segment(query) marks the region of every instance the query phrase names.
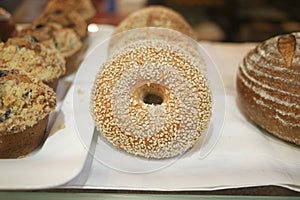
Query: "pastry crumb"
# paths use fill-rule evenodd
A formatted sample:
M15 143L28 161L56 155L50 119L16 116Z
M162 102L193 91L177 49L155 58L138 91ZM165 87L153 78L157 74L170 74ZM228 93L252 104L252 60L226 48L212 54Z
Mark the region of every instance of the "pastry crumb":
M80 89L79 88L77 92L79 95L83 94L83 91Z
M66 127L65 124L60 124L58 125L54 128L52 128L49 134L49 137L53 135L60 130L64 129Z

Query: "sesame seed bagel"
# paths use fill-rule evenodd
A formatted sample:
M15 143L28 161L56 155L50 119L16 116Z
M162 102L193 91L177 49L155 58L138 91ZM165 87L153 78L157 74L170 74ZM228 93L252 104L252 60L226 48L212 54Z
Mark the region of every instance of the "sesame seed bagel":
M195 34L192 28L182 15L175 11L167 7L161 6L149 6L134 12L123 20L115 29L114 34L117 34L131 29L147 27L161 27L170 29L178 31L196 40Z
M175 45L184 51L192 56L197 58L197 60L202 60L199 58L203 57L199 54L199 44L192 38L187 36L181 32L171 29L160 27L142 27L144 28L139 28L128 30L118 34L114 35L110 38L108 50L108 54L109 56L117 54L126 46L137 41L148 40L159 40L168 41L169 44ZM201 64L197 66L202 68L204 70L206 69Z
M160 37L160 39L164 39L161 37L169 37L166 39L170 39L173 36L172 40L176 40L176 35L179 40L185 37L179 36L175 32L178 32L187 36L195 40L196 38L195 34L192 28L188 22L184 18L184 17L177 12L167 7L161 6L149 6L147 7L136 11L124 19L114 30L112 39L111 39L108 51L109 54L130 43L139 40L146 38L150 39L154 37ZM170 32L172 36L165 35L165 30L164 32L158 29L159 28L167 29L175 31L172 33ZM146 32L138 31L134 32L133 29L141 29ZM158 31L152 35L153 31L149 28L153 28ZM185 49L188 47L185 43ZM160 36L158 32L162 33Z
M237 92L241 110L255 123L267 131L283 140L300 145L300 57L300 33L290 33L292 34L281 35L271 38L258 45L246 55L242 63L240 64L237 76Z
M206 77L200 69L199 65L205 65L201 57L197 60L188 53L177 46L162 40L143 40L131 44L125 47L117 54L110 58L102 66L96 77L93 87L91 97L91 111L96 127L107 140L116 147L132 154L148 158L159 159L173 157L183 153L194 145L201 135L208 127L210 121L212 109L212 99L211 94Z

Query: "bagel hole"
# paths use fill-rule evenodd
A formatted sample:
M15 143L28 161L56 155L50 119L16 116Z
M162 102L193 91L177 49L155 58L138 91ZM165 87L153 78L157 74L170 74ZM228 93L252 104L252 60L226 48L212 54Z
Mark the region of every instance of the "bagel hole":
M136 97L142 102L145 104L152 105L160 105L164 103L167 99L165 98L167 98L166 94L167 88L165 88L165 86L159 84L153 83L149 84L146 84L141 86L135 90L134 95Z
M151 93L146 93L144 97L143 96L143 101L145 104L149 104L160 105L163 103L163 97L159 95Z

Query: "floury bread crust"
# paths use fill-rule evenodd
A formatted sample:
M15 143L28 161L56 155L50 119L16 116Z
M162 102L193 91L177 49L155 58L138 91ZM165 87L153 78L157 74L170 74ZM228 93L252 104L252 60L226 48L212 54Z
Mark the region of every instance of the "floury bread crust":
M212 109L212 99L206 77L199 69L198 64L206 65L200 58L197 61L186 52L175 46L165 41L153 40L148 41L144 40L129 45L105 63L96 78L93 88L91 100L91 112L97 128L103 134L106 139L116 147L124 150L129 153L148 158L162 159L176 156L184 152L192 147L208 127L210 121Z
M300 145L300 33L292 33L290 34L277 36L263 42L257 46L247 54L242 63L240 64L237 76L237 83L238 101L243 112L255 123L272 134L286 141Z
M41 145L41 144L45 138L45 131L47 124L49 114L56 108L56 95L52 88L44 84L41 80L34 78L24 71L16 69L11 69L11 70L0 68L0 158L14 158L26 155Z

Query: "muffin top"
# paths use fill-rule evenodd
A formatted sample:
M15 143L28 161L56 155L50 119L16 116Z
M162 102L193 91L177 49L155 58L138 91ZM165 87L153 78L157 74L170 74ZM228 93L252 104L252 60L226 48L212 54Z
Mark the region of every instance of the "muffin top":
M40 80L31 76L31 75L20 69L5 69L0 66L0 135L17 133L18 132L23 131L27 128L33 126L48 115L55 109L56 105L56 95L52 88L51 88L45 84Z
M51 22L59 23L60 24L64 27L73 29L76 33L82 39L86 37L87 35L87 24L86 22L80 15L77 11L69 8L65 5L63 4L54 9L45 9L45 10L33 23L32 21L32 25L36 26L40 24L43 24Z
M73 29L69 28L65 28L60 24L53 22L47 22L49 23L44 23L33 25L31 25L21 30L18 34L19 37L22 37L28 35L32 36L45 45L54 47L59 50L59 51L64 57L68 57L72 55L76 52L82 47L82 43L79 36L76 33Z
M2 67L10 69L15 68L20 68L31 74L33 76L41 79L45 83L50 83L57 79L65 74L66 68L65 60L64 58L57 49L49 46L46 46L38 42L34 37L26 36L27 37L15 38L11 38L5 43L0 43L0 63Z
M92 19L96 13L96 11L91 0L50 0L46 8L46 11L49 12L59 9L63 7L68 10L71 11L75 10L85 21Z

